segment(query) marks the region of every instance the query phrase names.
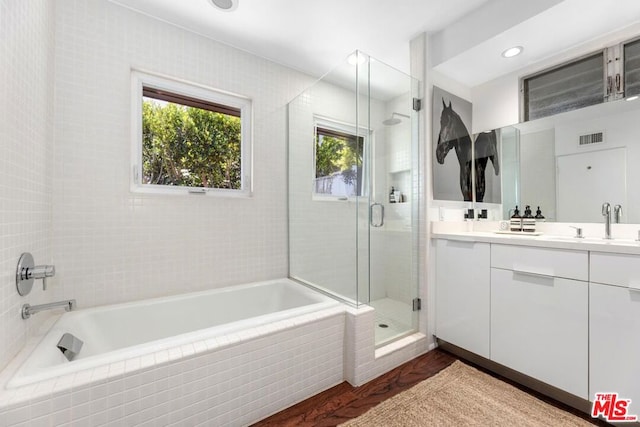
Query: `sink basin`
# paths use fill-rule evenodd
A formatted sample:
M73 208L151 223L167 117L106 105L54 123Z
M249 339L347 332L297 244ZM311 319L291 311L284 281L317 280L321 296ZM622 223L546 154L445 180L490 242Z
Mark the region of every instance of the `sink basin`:
M571 236L556 236L544 235L541 239L552 241L566 242L583 243L597 244L612 245L640 245L640 242L630 239L605 239L601 237L589 237L579 238Z
M589 237L579 238L571 236L555 236L545 235L542 239L555 241L572 242L580 242L599 243L605 240L601 238Z

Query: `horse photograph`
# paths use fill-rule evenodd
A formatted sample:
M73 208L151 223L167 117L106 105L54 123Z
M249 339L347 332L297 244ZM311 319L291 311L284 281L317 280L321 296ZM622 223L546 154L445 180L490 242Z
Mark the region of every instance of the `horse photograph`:
M481 202L496 203L501 203L499 178L494 179L491 175L485 176L486 169L490 159L494 174L498 178L500 169L499 163L498 132L494 130L478 134L473 142L470 134L472 105L467 101L434 86L433 122L435 149L435 153L433 165L434 193L434 199L440 200L471 201ZM448 155L452 150L456 155Z

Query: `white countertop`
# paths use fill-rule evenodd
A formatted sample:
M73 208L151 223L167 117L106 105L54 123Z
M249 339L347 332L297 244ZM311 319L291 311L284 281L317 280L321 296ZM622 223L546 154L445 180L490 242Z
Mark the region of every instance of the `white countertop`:
M474 228L467 226L462 227L444 226L438 226L437 223L432 223L432 230L431 237L435 239L441 239L472 242L478 242L559 249L579 250L599 252L629 254L640 255L640 242L630 238L616 238L609 240L598 237L588 236L582 239L575 238L570 235L561 235L544 232L539 235L530 235L526 233L498 234L496 226L495 231L489 230L460 230L460 228ZM488 228L484 226L475 228Z

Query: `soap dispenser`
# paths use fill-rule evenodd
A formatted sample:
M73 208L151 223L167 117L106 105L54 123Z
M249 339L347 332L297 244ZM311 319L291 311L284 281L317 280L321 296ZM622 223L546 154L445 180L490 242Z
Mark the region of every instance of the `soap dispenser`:
M528 204L525 208L524 214L522 218L522 231L525 232L535 232L536 226L536 221L532 214L532 212L529 205Z
M396 192L394 187L392 185L391 190L389 196L389 203L395 203L397 202L396 197Z
M542 214L540 207L538 205L536 213L535 218L537 222L540 222L545 220L545 218Z
M515 206L514 212L510 219L510 231L513 232L521 232L522 230L522 218L519 211L518 206Z

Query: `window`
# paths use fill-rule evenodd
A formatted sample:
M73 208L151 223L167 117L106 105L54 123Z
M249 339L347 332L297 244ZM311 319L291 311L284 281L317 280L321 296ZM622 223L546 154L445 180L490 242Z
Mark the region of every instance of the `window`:
M314 194L324 196L350 197L363 195L363 169L364 137L356 135L356 128L325 120L316 120L315 133L315 155Z
M599 53L523 79L524 120L527 121L593 105L604 102L604 52Z
M598 52L522 79L521 102L522 100L521 119L527 121L581 108L600 103L613 101L627 97L640 95L640 38L610 46Z
M146 192L245 195L250 194L250 134L251 102L245 98L194 85L140 73L133 72L134 127L134 174L133 190Z
M628 97L638 95L640 95L640 39L624 44L624 62L625 84L625 96Z

